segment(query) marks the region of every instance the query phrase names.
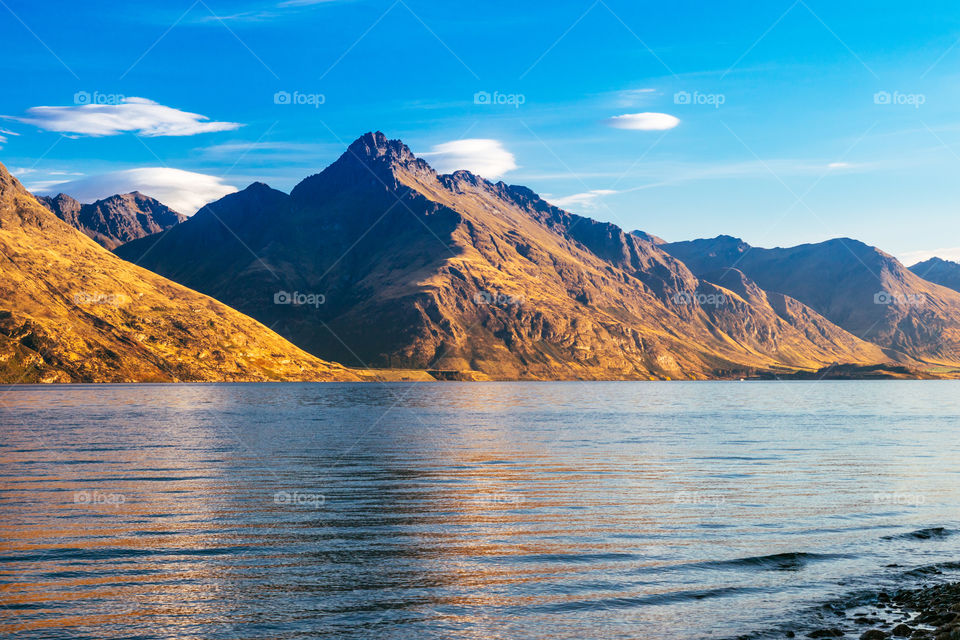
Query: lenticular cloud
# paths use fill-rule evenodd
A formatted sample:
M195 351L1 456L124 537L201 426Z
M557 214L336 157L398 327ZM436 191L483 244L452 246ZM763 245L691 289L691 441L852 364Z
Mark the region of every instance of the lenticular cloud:
M500 141L492 139L462 139L435 145L431 151L416 154L425 159L441 174L463 169L489 179L495 179L507 172L517 168L514 155L504 148Z
M233 130L243 126L239 123L210 121L208 117L199 114L182 111L144 98L130 97L121 99L115 104L82 104L74 106L38 106L28 109L26 117L14 118L21 122L34 125L46 130L72 135L107 136L130 132L149 137L162 136L187 136L210 132Z
M674 116L665 113L649 112L627 114L613 117L606 120L607 125L618 129L637 130L667 130L676 127L681 121Z

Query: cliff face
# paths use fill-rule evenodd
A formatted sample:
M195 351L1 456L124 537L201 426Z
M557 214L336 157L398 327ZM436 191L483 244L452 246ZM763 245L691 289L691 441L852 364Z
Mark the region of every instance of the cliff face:
M661 249L660 239L625 233L616 226L577 216L552 206L526 188L490 182L464 171L441 176L400 142L376 133L361 137L329 168L302 181L289 196L258 183L213 203L170 231L122 245L117 254L246 312L314 354L358 365L403 366L485 374L497 378L591 379L596 378L701 378L754 369L775 370L816 369L837 361L872 364L889 360L882 350L855 337L788 295L768 294L741 273L727 286L696 277L683 263ZM298 295L293 304L275 303L281 292Z
M310 356L254 320L214 300L119 259L46 209L0 165L0 381L5 383L64 382L295 380L356 380L366 375Z

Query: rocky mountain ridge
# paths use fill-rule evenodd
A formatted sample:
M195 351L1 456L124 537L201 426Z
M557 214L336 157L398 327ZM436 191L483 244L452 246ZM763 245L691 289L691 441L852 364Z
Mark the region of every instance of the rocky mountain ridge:
M554 207L527 188L488 181L464 170L441 176L403 144L378 132L362 135L331 166L299 183L289 195L259 183L212 203L175 229L120 246L116 254L249 313L312 353L356 365L400 366L479 374L502 379L590 379L709 378L755 371L816 370L837 362L866 365L892 361L883 349L851 334L793 296L763 289L744 271L728 270L722 284L695 275L683 262L664 250L660 238L629 234L614 225L585 218ZM282 293L322 296L321 304L276 304L274 296Z
M166 230L186 220L186 216L171 209L155 199L138 192L114 195L89 204L82 204L73 198L62 193L54 197L38 196L38 200L54 213L57 217L86 234L107 249L112 249L132 240Z

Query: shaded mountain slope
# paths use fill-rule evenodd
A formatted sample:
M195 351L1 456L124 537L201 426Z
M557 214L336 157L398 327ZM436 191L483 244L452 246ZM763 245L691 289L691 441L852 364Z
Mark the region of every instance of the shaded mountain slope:
M289 196L258 183L207 206L190 219L167 232L119 246L116 254L223 301L261 320L312 353L350 363L420 367L450 371L480 371L497 378L585 378L708 377L755 369L816 369L836 361L871 364L888 360L882 351L826 321L812 310L787 296L769 296L743 277L740 287L721 287L698 278L652 240L553 207L527 188L490 182L464 171L441 176L400 142L377 133L364 135L327 169L302 181ZM297 293L306 304L275 304L278 292Z
M960 292L960 263L935 257L909 267L910 271L923 279L959 292Z
M187 217L167 207L155 199L138 192L116 195L88 204L82 204L70 196L61 193L55 197L39 196L38 200L53 212L56 216L84 233L106 248L112 249L126 242L168 229L184 221Z
M76 382L274 380L357 380L366 375L310 356L255 321L214 300L119 259L48 211L0 165L0 381L7 383L47 381Z
M931 364L954 366L960 361L960 296L957 292L924 280L906 268L893 257L874 247L846 238L788 248L764 249L751 246L736 238L721 236L715 238L660 245L664 250L681 260L696 273L704 274L733 266L754 280L764 290L790 296L806 304L832 322L857 336L887 349L889 354L903 361L915 359ZM721 278L713 280L723 285L726 281Z
M630 232L631 234L658 245L666 243L666 241L659 237L648 233L641 230L635 230Z

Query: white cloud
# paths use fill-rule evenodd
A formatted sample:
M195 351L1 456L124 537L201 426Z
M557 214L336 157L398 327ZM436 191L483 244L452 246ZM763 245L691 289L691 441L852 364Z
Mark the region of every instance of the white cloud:
M644 113L626 114L609 118L604 122L609 126L620 129L637 130L667 130L675 127L681 122L677 117L668 114L653 112L642 112Z
M116 104L85 104L74 106L39 106L28 109L27 116L13 119L35 125L46 130L76 135L103 136L117 135L126 132L134 132L143 136L185 136L210 132L234 130L242 126L238 123L209 121L209 117L168 107L144 98L129 97Z
M641 88L637 89L629 89L616 92L616 105L622 107L629 107L648 102L656 94L657 90L653 88Z
M430 152L416 154L425 159L440 173L448 173L458 170L464 169L489 179L495 179L507 172L517 168L514 155L504 148L500 141L491 139L463 139L435 145Z
M0 128L0 144L7 142L8 138L7 136L18 136L18 133Z
M901 253L897 256L901 263L907 266L911 266L919 262L925 261L933 257L938 257L945 260L960 262L960 247L954 247L950 248L943 248L928 250L920 250Z
M617 193L617 191L600 189L601 190L592 190L585 192L557 198L547 198L550 203L561 208L573 208L594 209L597 205L600 197Z
M112 195L139 191L186 215L191 215L207 203L236 191L236 187L224 183L223 179L209 175L164 167L147 167L135 169L117 171L54 184L31 185L30 190L51 195L63 192L86 204Z

